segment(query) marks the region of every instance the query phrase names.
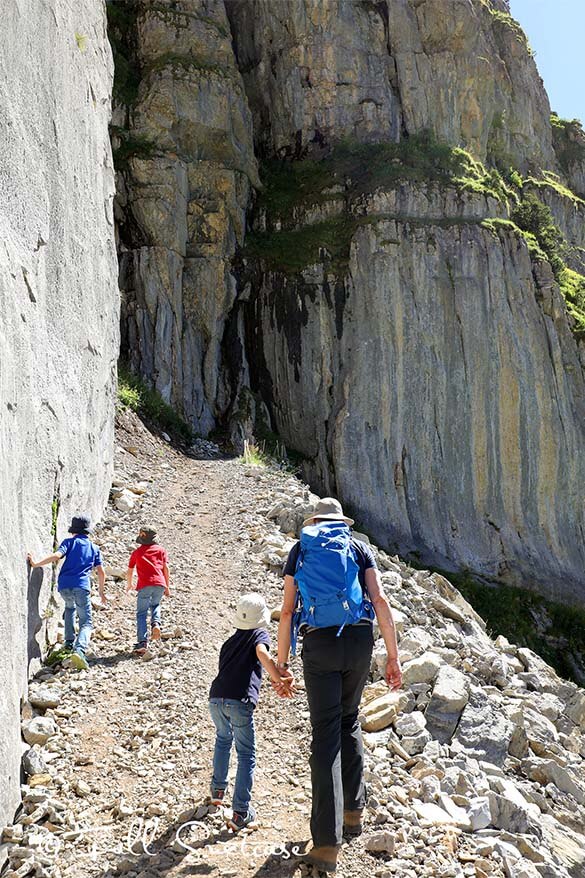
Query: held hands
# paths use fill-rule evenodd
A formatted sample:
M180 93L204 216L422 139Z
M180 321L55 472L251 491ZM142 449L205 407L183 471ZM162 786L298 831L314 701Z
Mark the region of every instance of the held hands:
M388 657L385 673L385 679L391 690L396 690L400 688L402 684L402 671L398 657Z
M29 565L32 569L35 569L37 565L36 564L33 560L32 557L31 552L27 553L27 561Z
M279 680L272 679L271 682L272 687L280 698L293 698L297 690L294 684L294 676L290 670L291 669L279 669L278 672L280 676Z

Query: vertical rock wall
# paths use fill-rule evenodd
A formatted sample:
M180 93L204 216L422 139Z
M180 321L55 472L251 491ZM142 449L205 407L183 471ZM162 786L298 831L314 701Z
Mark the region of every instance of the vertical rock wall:
M0 63L0 114L3 120L0 153L0 429L0 640L2 647L0 679L0 824L9 823L18 799L20 776L20 700L25 696L28 666L39 659L44 634L43 618L51 596L51 569L37 570L27 579L26 550L38 556L52 551L54 524L58 538L65 536L70 515L81 508L99 517L110 487L119 310L112 205L114 177L108 133L112 64L106 33L105 10L102 0L6 0L3 11Z
M230 401L222 350L225 322L237 292L230 265L237 245L243 242L246 210L252 185L259 183L252 143L252 123L241 79L233 54L229 27L222 0L188 0L168 5L146 1L125 8L132 18L125 50L141 82L131 104L118 106L114 133L118 159L118 200L121 284L124 294L122 353L135 371L151 381L165 399L173 404L199 432L207 433L225 413Z

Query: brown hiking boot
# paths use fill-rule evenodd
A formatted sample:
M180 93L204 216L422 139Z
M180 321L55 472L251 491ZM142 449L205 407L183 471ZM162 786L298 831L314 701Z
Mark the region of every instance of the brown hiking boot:
M343 833L349 836L359 836L363 830L363 810L346 811L343 813Z
M332 873L336 871L337 865L337 858L340 846L313 846L311 850L301 858L304 862L314 866L320 870Z

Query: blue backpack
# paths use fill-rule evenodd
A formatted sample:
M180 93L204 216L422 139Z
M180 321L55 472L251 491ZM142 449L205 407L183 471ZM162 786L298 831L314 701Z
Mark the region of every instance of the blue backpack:
M364 617L374 619L373 605L364 596L358 575L359 569L356 550L352 544L350 527L342 522L333 521L319 523L305 527L301 532L299 553L294 578L298 588L297 606L292 621L291 647L294 656L300 626L305 623L314 627L327 627L338 626L337 637L341 633L346 624L354 624Z

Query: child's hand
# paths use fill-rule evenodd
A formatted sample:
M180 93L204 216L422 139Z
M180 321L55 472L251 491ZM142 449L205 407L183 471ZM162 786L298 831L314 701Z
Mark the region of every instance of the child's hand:
M36 565L32 558L32 557L31 553L28 553L27 556L27 561L31 568L36 568Z
M164 596L169 597L170 597L171 594L170 589L169 587L165 587L164 592Z

